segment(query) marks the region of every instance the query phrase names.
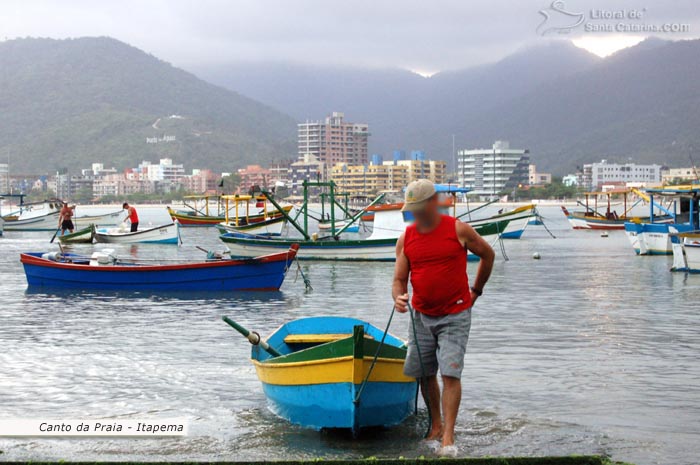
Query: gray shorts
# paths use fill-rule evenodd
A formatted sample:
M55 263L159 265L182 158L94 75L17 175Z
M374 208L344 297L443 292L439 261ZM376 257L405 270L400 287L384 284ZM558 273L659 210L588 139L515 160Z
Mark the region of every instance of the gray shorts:
M409 332L408 351L404 366L404 374L417 378L436 375L439 370L442 376L461 378L471 323L471 308L458 313L435 317L415 312L415 322L418 347L416 345L413 328L409 319ZM423 362L421 367L420 357ZM418 356L419 349L421 357Z

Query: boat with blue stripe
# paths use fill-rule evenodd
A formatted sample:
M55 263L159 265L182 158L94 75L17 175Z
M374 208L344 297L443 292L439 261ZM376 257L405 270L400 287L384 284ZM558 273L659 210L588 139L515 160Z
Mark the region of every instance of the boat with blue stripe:
M698 205L698 197L700 193L700 186L681 186L653 189L645 189L644 194L648 202L650 213L648 222L634 221L626 222L624 226L626 234L633 248L638 255L673 255L673 246L671 238L672 229L676 233L684 233L696 230L700 225L698 224L700 209ZM667 199L668 206L662 205L661 199ZM656 212L661 211L661 216Z
M294 320L283 325L263 340L258 334L247 330L228 318L223 319L253 342L251 358L272 412L290 422L310 429L349 429L356 433L367 427L387 427L398 425L415 411L417 380L402 374L407 350L403 341L364 321L347 317L319 316Z

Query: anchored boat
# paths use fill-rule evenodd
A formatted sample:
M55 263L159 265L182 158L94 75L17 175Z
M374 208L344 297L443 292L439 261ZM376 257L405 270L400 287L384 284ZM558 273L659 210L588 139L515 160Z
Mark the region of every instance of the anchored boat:
M585 199L585 203L578 201L576 202L584 207L585 211L576 211L570 212L565 206L561 206L562 211L569 221L573 229L619 230L625 230L625 223L631 222L638 223L649 222L652 215L648 217L630 216L629 212L643 200L649 202L649 197L643 192L637 189L621 189L602 192L588 192L584 193ZM612 207L611 198L616 195L622 195L623 199L623 214L618 214ZM656 215L656 223L671 222L672 218L667 215ZM600 197L604 197L606 204L606 212L600 213L598 204ZM628 207L628 196L631 192L639 196L638 200Z
M229 223L232 216L229 211L230 207L226 198L232 196L218 195L206 195L202 196L186 196L183 201L184 208L176 210L170 207L166 207L173 221L178 221L183 227L200 226L215 226L223 222ZM257 201L255 206L248 206L248 222L251 223L264 220L266 216L264 213L264 206L258 206ZM291 210L292 206L282 207L288 212ZM272 216L283 216L276 212L272 212Z
M220 259L172 264L156 264L145 262L136 262L113 256L110 251L96 252L90 257L85 257L75 254L23 252L20 256L29 287L140 291L207 291L278 290L283 282L286 273L298 249L294 246L285 252L243 260L227 259Z
M221 196L225 203L225 221L217 224L217 228L223 233L243 233L251 235L272 236L280 236L287 222L287 218L282 212L289 214L293 208L291 205L282 207L280 211L268 208L268 198L264 195L255 196L247 195L236 195ZM254 214L251 214L251 200L255 200ZM262 207L262 214L259 212Z
M141 229L135 232L130 232L126 227L97 229L94 235L96 243L124 244L145 243L168 244L178 244L180 240L179 229L179 223L174 223L145 229Z
M671 238L671 228L677 233L691 232L700 228L698 197L700 193L700 186L679 186L656 189L647 189L645 193L649 199L650 213L649 222L625 222L625 231L635 252L639 255L673 255L673 246ZM656 201L658 199L666 199L671 202L668 208ZM656 210L661 210L663 214L660 221L655 213Z
M336 184L332 181L326 182L303 180L304 200L296 216L302 215L303 225L298 224L267 192L262 192L275 207L301 235L303 238L278 238L266 236L242 234L238 232L231 232L220 235L220 239L227 244L232 256L248 257L286 249L293 243L297 243L300 247L298 258L306 260L378 261L395 261L395 250L396 238L382 239L346 239L341 236L365 213L364 209L352 215L335 197ZM317 189L326 188L330 190L327 196L331 205L329 212L331 228L327 236L322 237L309 233L309 192L310 188ZM336 221L335 208L341 209L346 217L343 221L344 226L339 226ZM381 194L370 205L374 205L382 199Z
M57 229L59 216L63 203L60 199L50 199L45 201L25 203L24 200L25 194L10 194L2 196L6 198L19 198L19 204L16 211L5 215L3 219L5 223L4 229L8 231L54 231Z
M354 318L326 316L297 319L283 325L263 341L257 333L251 332L224 316L226 321L254 343L251 353L251 358L272 411L289 422L313 429L334 428L351 429L354 433L365 427L385 427L397 425L414 412L417 381L403 374L403 365L407 351L403 341L366 322Z

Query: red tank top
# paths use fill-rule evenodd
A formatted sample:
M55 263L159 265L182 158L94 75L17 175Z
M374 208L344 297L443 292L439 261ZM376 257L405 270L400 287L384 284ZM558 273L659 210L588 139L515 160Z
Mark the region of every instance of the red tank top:
M132 207L130 210L129 219L132 224L134 223L138 223L139 222L139 218L135 208Z
M418 232L415 224L406 228L404 243L404 253L410 264L410 279L413 289L412 304L415 310L428 315L437 316L458 313L471 307L472 304L467 272L467 253L457 237L455 226L456 219L447 215L442 215L440 224L432 231L426 234Z

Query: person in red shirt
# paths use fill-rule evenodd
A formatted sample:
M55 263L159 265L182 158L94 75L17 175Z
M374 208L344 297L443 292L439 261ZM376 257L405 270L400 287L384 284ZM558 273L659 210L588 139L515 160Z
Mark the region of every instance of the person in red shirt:
M412 212L415 220L398 239L396 249L396 261L392 292L396 310L402 314L414 308L415 333L411 325L409 329L408 351L404 367L404 374L419 379L422 393L432 417L431 430L427 438L441 456L457 456L458 450L454 444L454 429L461 399L461 377L471 322L471 308L480 296L492 270L495 256L493 249L472 227L450 216L441 214L434 184L427 180L417 180L407 186L403 210ZM467 251L481 258L474 284L470 289L467 271ZM441 394L437 377L439 369L444 388ZM410 279L413 295L409 306L408 283Z
M131 226L130 232L137 232L139 223L139 218L136 209L132 206L125 202L123 205L123 209L127 211L127 217L125 221L128 220Z

